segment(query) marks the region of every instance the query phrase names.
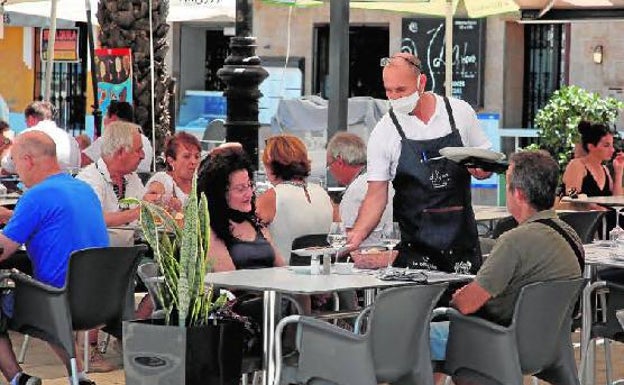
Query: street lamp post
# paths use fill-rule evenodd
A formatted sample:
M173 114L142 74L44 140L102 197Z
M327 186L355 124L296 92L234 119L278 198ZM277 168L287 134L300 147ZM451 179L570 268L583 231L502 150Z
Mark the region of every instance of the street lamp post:
M240 142L257 167L258 157L258 131L260 125L258 119L258 100L262 95L258 88L259 84L268 76L268 72L262 67L260 58L255 55L256 43L256 38L251 36L252 16L252 5L249 0L236 0L236 36L230 39L230 54L225 60L224 67L218 70L217 75L226 85L224 93L227 99L226 138L227 142Z

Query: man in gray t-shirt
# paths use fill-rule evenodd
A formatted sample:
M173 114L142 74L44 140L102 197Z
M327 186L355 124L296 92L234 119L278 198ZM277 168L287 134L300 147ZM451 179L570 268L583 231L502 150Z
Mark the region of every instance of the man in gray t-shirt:
M456 291L453 296L452 305L464 314L478 313L493 321L504 324L511 320L516 300L522 287L535 282L577 278L581 275L580 262L577 257L577 251L583 257L583 247L580 239L574 230L558 218L552 207L554 202L559 173L556 161L544 151L526 152L513 154L507 174L506 197L508 210L519 223L518 227L507 232L499 238L491 253L478 272L473 282ZM443 360L448 332L448 322L432 323L431 336L432 358L436 360ZM571 243L548 222L568 235Z

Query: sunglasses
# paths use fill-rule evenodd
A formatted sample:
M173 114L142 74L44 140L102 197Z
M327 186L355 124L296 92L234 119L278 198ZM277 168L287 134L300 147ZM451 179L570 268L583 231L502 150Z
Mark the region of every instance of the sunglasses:
M391 57L384 57L380 59L380 65L381 67L385 67L390 64L393 60L398 58L404 60L415 67L420 71L421 71L421 65L419 61L414 56L410 55L409 56L400 54L396 54Z

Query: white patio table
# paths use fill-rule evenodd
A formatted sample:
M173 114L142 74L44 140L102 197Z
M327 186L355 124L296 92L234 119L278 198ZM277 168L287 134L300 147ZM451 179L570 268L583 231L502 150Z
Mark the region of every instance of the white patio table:
M228 272L212 273L206 274L205 283L225 288L250 290L263 292L263 301L264 305L263 316L264 329L263 353L264 385L273 385L276 366L275 358L272 353L274 349L275 329L280 316L279 312L280 294L303 294L307 295L338 291L383 288L404 285L415 284L415 282L403 281L383 281L370 271L356 271L352 274L311 275L299 274L286 267L276 267L274 268L237 270ZM473 276L452 274L436 272L430 272L428 281L429 283L471 280Z

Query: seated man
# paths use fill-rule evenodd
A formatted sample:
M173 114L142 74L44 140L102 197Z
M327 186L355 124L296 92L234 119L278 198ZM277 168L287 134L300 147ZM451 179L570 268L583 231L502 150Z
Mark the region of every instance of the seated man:
M107 227L116 227L130 223L139 218L139 207L125 209L118 201L128 197L142 199L145 193L145 188L136 172L138 166L144 155L139 126L132 123L121 121L117 121L110 124L106 129L101 139L101 158L86 167L76 177L84 181L92 187L100 201ZM109 229L111 246L130 246L134 242L132 230Z
M366 145L360 137L352 133L340 132L333 136L327 146L327 169L339 184L346 187L339 206L339 216L347 231L351 230L358 216L358 212L366 194L368 185L366 169L367 159ZM393 219L392 204L394 193L393 187L389 184L388 191L388 201L379 223L367 238L362 242L362 246L369 244L380 244L381 231L385 225L392 224Z
M511 321L515 304L521 288L526 285L537 282L576 278L580 277L583 254L582 243L574 230L558 218L553 208L559 173L557 162L547 153L542 151L531 152L527 151L512 155L507 173L506 196L508 210L518 222L519 226L505 233L499 238L490 255L485 261L472 282L456 291L451 304L463 314L477 314L500 324L507 324ZM434 322L431 326L431 340L432 360L444 361L446 344L448 336L448 322Z
M116 121L134 122L134 113L132 105L127 102L123 102L112 100L108 107L103 123L105 132L109 124ZM145 157L141 160L137 169L138 172L150 172L153 155L153 149L150 141L145 135L141 133L141 139ZM102 137L98 138L86 148L81 150L85 160L84 166L96 161L102 156ZM137 125L139 132L141 132L141 128Z
M75 251L86 248L109 246L102 211L96 196L87 184L62 171L57 160L55 142L45 133L38 130L18 135L12 148L12 157L19 177L28 189L19 200L11 217L0 235L0 245L3 249L0 260L4 260L16 251L21 244L25 244L37 280L56 287L64 286L70 255ZM0 369L11 385L34 385L41 384L41 379L24 374L18 364L5 328L0 331ZM2 318L11 317L13 308L12 295L2 296ZM77 363L81 385L93 384L82 371L82 363L78 356ZM58 348L52 346L63 361L68 361L66 355Z
M56 145L56 151L57 157L61 170L65 170L76 169L80 167L80 151L79 146L74 137L63 129L58 127L53 119L55 114L55 108L50 102L42 101L36 101L29 104L26 108L24 112L27 128L21 134L32 131L42 131L51 137ZM2 160L2 167L6 173L15 173L15 169L10 156L10 152Z

